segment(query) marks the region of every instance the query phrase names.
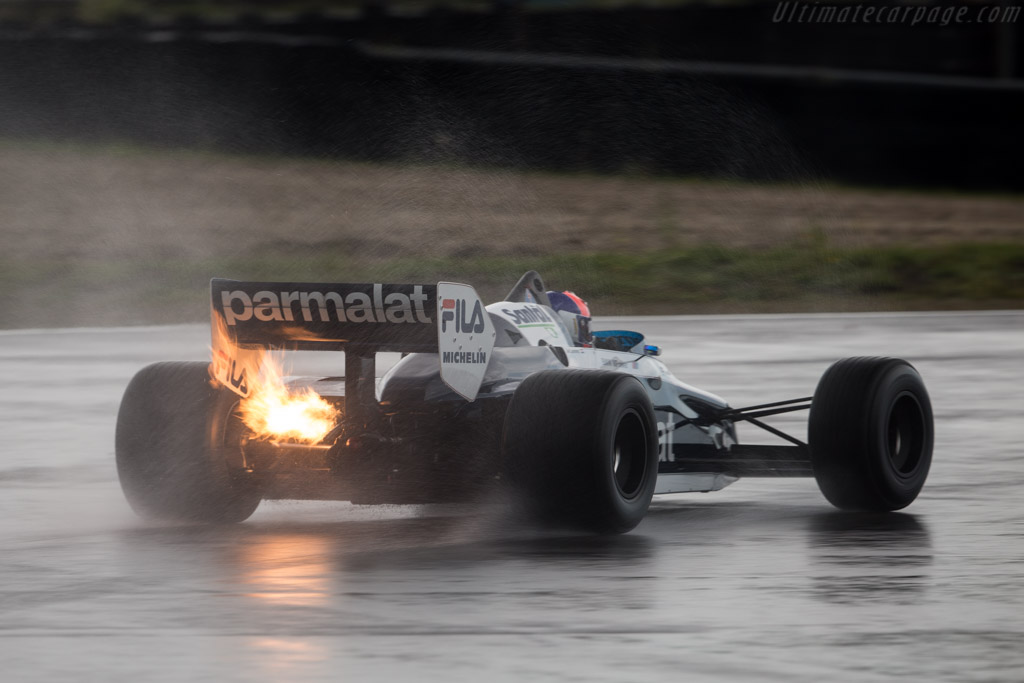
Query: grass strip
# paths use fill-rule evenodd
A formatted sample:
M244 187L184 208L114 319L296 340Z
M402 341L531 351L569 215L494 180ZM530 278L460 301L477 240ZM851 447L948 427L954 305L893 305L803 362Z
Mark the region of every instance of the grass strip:
M768 249L707 246L622 254L603 253L526 256L478 256L367 261L341 249L254 250L245 256L194 261L155 258L141 261L0 261L0 320L3 327L67 326L180 322L202 320L207 314L207 284L212 276L256 280L351 282L412 282L461 281L473 284L485 300L499 300L524 271L537 269L553 289L572 289L588 300L596 314L612 314L1017 308L1024 304L1024 243L965 243L923 247L882 246L854 249L833 248L814 238Z

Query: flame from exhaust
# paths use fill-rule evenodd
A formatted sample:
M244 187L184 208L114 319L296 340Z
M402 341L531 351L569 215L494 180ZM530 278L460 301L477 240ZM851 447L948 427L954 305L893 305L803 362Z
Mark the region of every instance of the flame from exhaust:
M310 388L292 389L285 384L283 374L283 364L280 354L264 353L260 373L249 397L240 401L239 412L244 423L252 432L252 438L279 441L293 441L312 444L321 441L338 422L338 410Z
M230 382L249 395L239 403L239 415L252 433L250 438L261 440L288 441L313 444L321 441L338 422L339 411L310 388L297 389L289 388L284 381L283 353L244 349L238 347L220 315L213 314L210 375L215 384Z

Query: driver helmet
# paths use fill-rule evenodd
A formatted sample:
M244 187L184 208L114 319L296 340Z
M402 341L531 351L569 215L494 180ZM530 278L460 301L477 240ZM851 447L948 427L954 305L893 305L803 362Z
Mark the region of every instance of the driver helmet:
M587 347L592 346L592 335L590 325L591 319L588 305L582 298L570 291L561 292L549 291L547 295L553 310L557 313L567 329L574 345Z

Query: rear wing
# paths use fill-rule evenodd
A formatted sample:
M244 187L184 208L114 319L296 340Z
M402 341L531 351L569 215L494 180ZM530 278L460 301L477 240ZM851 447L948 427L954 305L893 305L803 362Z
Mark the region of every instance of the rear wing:
M435 285L420 284L268 282L245 282L223 279L211 280L211 308L213 363L210 369L215 379L245 398L251 392L253 379L258 373L263 353L269 349L342 351L367 358L379 351L439 353L442 381L467 400L474 401L485 372L496 334L489 316L474 289L470 285L442 282Z

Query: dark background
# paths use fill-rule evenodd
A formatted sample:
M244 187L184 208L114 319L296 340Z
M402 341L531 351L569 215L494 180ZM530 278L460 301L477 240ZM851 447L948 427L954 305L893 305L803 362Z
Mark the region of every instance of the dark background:
M264 15L258 9L223 21L193 14L120 16L86 24L72 14L36 16L25 3L7 4L14 9L0 25L0 136L92 141L121 140L167 146L364 159L405 159L602 172L642 172L775 180L826 178L874 184L996 189L1024 188L1019 162L1024 146L1019 126L1024 110L1020 24L806 24L773 22L775 3L687 4L660 9L539 8L533 5L497 4L466 11L418 5L415 12L385 3L356 6L345 19L318 14Z

